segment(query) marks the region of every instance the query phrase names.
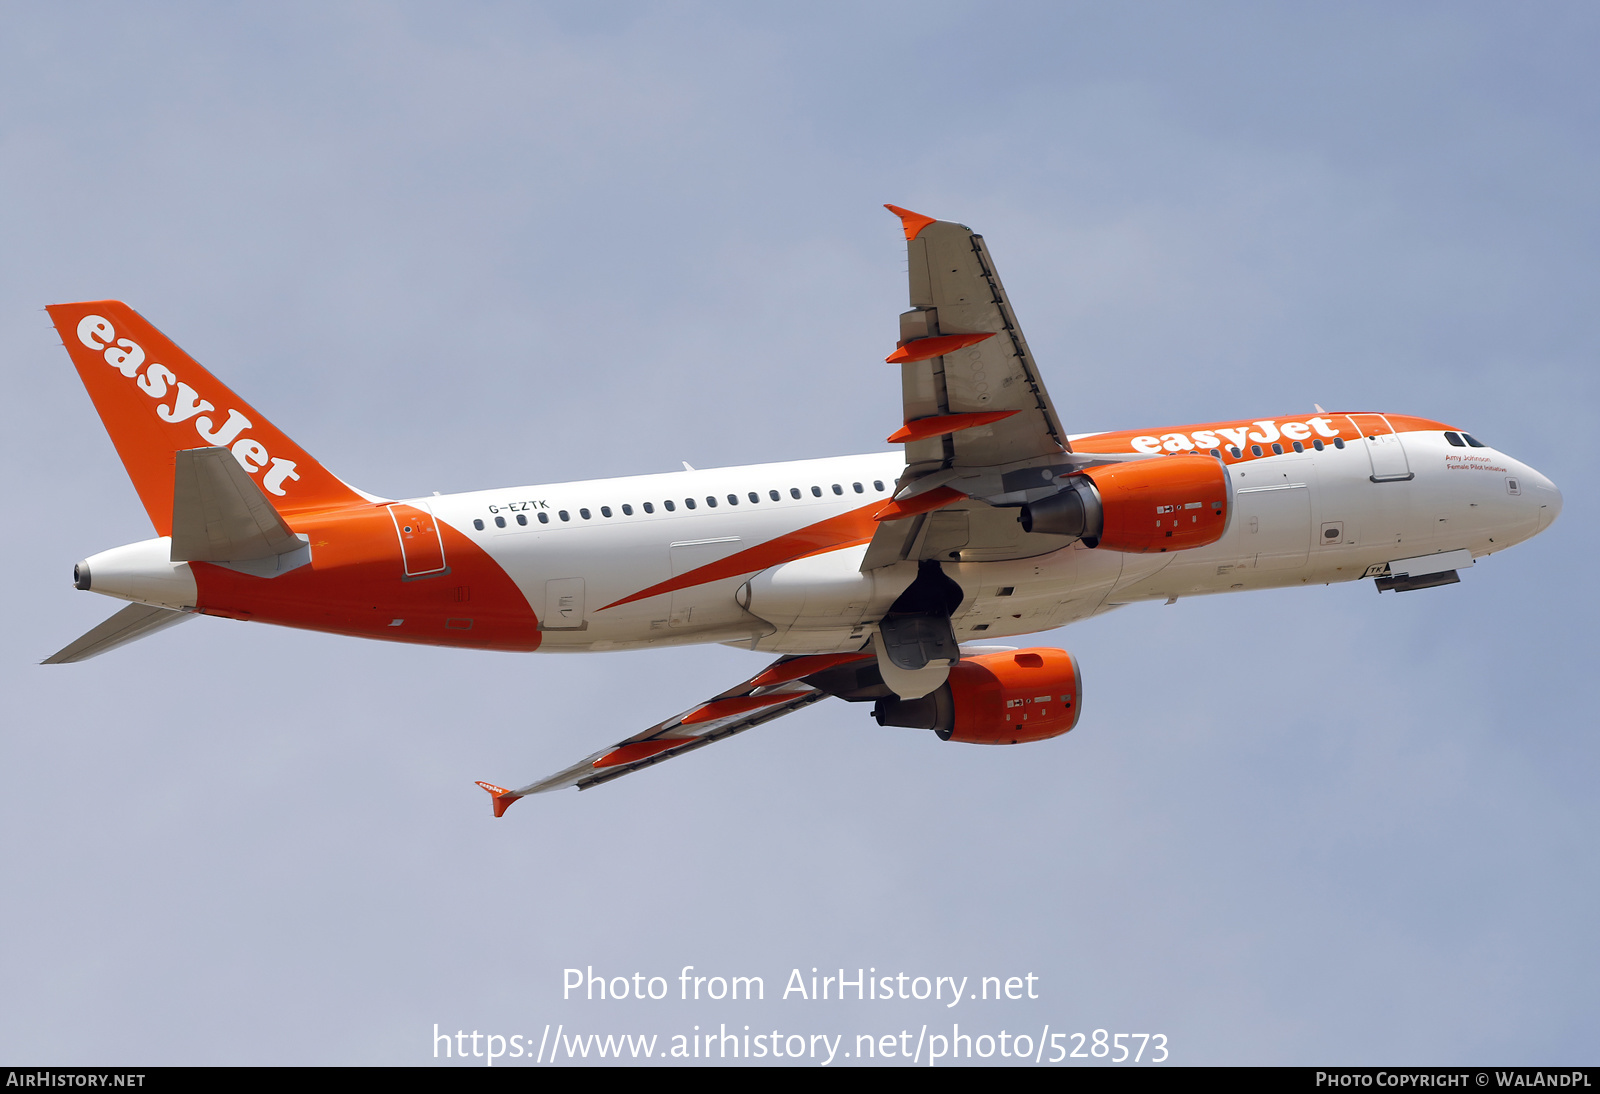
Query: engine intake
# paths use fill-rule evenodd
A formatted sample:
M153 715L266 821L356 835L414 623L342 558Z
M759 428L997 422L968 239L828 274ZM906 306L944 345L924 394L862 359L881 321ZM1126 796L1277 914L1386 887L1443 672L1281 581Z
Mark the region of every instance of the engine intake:
M1062 649L1034 648L964 658L952 667L946 684L921 699L883 698L876 702L873 715L880 725L932 729L941 739L980 744L1013 744L1046 739L1066 733L1076 725L1080 713L1081 679L1075 657Z

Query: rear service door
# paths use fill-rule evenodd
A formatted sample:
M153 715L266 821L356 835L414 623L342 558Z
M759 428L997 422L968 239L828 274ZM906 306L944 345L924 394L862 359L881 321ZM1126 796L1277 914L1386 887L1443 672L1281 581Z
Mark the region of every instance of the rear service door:
M399 539L406 578L430 576L447 572L442 542L436 520L428 510L405 504L396 503L388 506Z

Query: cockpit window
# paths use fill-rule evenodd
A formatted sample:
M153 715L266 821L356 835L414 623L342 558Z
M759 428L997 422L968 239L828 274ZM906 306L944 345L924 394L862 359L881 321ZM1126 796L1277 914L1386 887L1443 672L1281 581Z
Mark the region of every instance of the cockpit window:
M1477 448L1483 448L1487 446L1470 434L1463 433L1462 435L1469 446Z
M1454 431L1446 431L1444 435L1449 444L1456 447L1465 447L1466 443L1460 434Z

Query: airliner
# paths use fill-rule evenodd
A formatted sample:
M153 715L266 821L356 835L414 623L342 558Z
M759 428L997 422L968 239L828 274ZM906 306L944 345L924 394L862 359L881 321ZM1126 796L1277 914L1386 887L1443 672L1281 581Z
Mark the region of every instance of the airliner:
M1395 594L1452 584L1476 560L1539 534L1559 515L1563 497L1549 479L1460 428L1425 418L1370 410L1293 414L1115 432L1068 434L1047 391L983 239L966 227L888 205L904 226L910 297L888 365L902 376L902 424L886 439L900 451L409 498L382 499L344 483L123 302L95 300L47 308L158 535L93 555L75 566L74 585L130 603L44 663L79 662L201 614L377 639L479 649L568 653L716 642L765 654L771 661L740 684L519 789L482 781L498 818L519 797L565 787L586 789L730 737L829 697L870 705L877 724L930 730L941 741L1011 745L1061 736L1078 724L1084 687L1077 660L1065 650L1009 643L1138 601L1366 579Z

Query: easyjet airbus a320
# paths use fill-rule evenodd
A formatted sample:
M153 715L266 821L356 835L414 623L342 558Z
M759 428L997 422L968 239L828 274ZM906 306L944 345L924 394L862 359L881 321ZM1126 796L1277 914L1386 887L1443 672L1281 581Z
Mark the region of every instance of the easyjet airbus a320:
M871 704L878 724L930 729L943 741L1009 745L1060 736L1078 723L1083 688L1076 660L1064 650L995 644L1137 601L1368 578L1397 593L1451 583L1476 559L1536 535L1559 515L1562 495L1546 477L1455 427L1419 417L1375 412L1326 412L1107 433L1068 434L1049 396L983 240L966 227L890 207L904 223L911 295L890 361L902 371L904 423L888 437L902 452L503 489L393 501L349 487L122 302L59 304L48 310L159 535L79 562L75 586L132 603L45 662L77 662L196 615L223 616L368 638L500 650L579 652L716 641L777 657L745 681L552 775L513 790L487 783L497 817L518 797L571 785L584 789L734 735L828 697Z

